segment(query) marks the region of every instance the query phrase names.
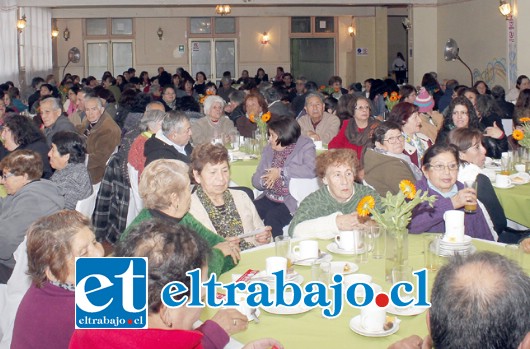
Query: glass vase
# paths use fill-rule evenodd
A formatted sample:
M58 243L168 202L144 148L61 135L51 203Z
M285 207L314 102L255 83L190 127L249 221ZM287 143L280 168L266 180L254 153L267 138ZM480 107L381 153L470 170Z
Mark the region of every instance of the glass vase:
M385 278L387 282L392 282L392 269L396 267L400 267L406 265L408 261L408 230L386 229L386 239L385 243L386 247L385 252Z

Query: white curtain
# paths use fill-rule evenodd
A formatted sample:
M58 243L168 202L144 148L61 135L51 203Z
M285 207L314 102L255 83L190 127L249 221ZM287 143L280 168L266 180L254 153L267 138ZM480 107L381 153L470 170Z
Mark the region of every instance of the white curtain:
M0 83L7 81L13 81L18 87L19 83L18 55L17 44L17 31L16 27L17 19L17 13L16 0L0 0L0 41L2 48L0 51Z
M20 37L21 51L21 68L25 69L25 80L26 84L30 84L33 77L39 76L44 78L52 72L52 48L51 25L51 9L47 8L27 7L22 7L21 12L27 16L27 25Z

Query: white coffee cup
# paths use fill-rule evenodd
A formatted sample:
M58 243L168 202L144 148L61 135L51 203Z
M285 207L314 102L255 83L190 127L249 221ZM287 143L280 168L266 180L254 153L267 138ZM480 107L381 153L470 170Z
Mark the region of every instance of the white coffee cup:
M450 236L452 241L459 242L463 241L465 231L464 224L464 219L465 215L463 211L453 210L449 210L444 213L443 218L445 222L445 230L446 236Z
M294 246L292 250L294 259L297 260L314 258L318 258L318 242L314 240L303 240L298 245Z
M351 274L349 275L345 275L343 279L343 281L345 288L346 288L356 283L362 283L371 284L372 280L372 276L371 276L367 274Z
M374 301L361 309L361 325L364 329L368 331L373 332L383 331L386 320L386 307L379 307Z
M508 175L497 174L495 179L495 183L497 187L507 187L511 185L513 183Z
M516 163L515 168L518 173L522 173L526 172L526 165L524 164L517 164Z
M335 241L340 249L348 251L353 251L355 248L355 232L353 231L340 231L339 235L335 236Z
M279 271L283 271L285 272L287 268L287 259L283 257L273 256L275 257L270 257L266 258L266 274L271 275L275 272Z
M318 151L319 150L323 148L323 144L322 141L315 141L317 140L313 141L315 145L315 147Z

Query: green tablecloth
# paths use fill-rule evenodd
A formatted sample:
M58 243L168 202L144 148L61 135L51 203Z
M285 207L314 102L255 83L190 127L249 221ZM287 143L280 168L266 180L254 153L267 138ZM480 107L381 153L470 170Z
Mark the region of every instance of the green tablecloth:
M237 161L230 164L231 172L230 179L235 183L240 186L244 186L249 188L253 188L251 180L253 174L254 174L259 163L259 159L251 159L253 160Z
M267 337L272 337L280 340L285 347L290 349L331 348L337 349L344 348L387 348L391 343L414 334L423 336L427 335L426 319L426 312L412 317L399 317L402 321L398 332L387 337L378 338L364 337L353 332L349 327L350 319L360 314L360 310L345 305L343 311L340 316L334 319L326 319L321 316L320 308L316 308L306 313L295 315L274 315L261 311L259 324L250 322L247 330L233 337L242 343L246 343L252 340ZM220 277L222 282L230 282L232 273L242 274L250 268L265 270L265 258L274 255L274 248L272 247L244 253L241 263L232 271ZM391 285L384 281L384 260L374 260L370 257L367 264L360 264L358 273L372 274L375 283L381 285L384 291L388 291ZM423 267L422 237L415 235L409 235L409 264L416 269ZM501 245L474 240L473 244L480 250L489 250L503 253L505 247ZM296 271L302 275L306 281L311 281L310 267L295 266ZM525 255L524 267L526 271L530 273L530 255ZM353 257L333 254L334 260L347 260L352 261ZM202 318L204 320L211 317L215 312L210 309L205 309ZM326 252L325 248L331 241L320 241L320 249ZM431 287L436 273L429 272L429 288Z
M495 188L495 191L500 202L505 212L506 217L509 219L527 227L530 227L530 182L529 184L517 185L509 189L501 189Z

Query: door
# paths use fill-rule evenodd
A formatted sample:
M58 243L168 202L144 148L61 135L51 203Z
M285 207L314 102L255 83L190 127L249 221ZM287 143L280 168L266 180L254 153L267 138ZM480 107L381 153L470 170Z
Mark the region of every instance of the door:
M134 66L134 46L132 40L125 41L110 40L112 41L86 41L85 43L86 61L86 69L88 76L94 76L99 80L105 71L110 71L115 76L120 74L129 68Z
M329 78L335 74L335 38L291 38L291 61L292 65L291 72L294 76L304 75L314 81L319 85L327 85Z
M230 71L233 77L237 76L236 45L236 39L190 39L189 43L189 47L191 67L191 73L193 77L200 71L204 72L209 80L216 83L218 85L225 71Z

